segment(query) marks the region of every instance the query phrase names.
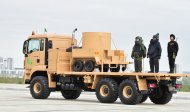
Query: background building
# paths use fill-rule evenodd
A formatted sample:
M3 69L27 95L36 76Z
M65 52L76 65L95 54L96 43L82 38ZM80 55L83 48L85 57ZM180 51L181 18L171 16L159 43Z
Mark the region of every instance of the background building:
M24 74L24 69L22 68L15 68L14 65L14 59L12 58L6 58L0 57L0 76L3 77L17 77L22 78Z
M14 69L14 63L13 58L7 58L7 69L12 70Z

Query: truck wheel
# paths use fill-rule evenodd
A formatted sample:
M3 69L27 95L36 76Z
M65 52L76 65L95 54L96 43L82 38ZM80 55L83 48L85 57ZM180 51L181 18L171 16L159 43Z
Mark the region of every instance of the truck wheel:
M148 99L148 95L146 93L144 96L143 94L141 101L138 103L143 103Z
M132 105L138 104L141 100L142 98L142 94L139 92L135 82L131 80L125 79L127 80L125 80L120 84L119 89L119 96L122 103Z
M110 68L110 71L113 72L119 72L120 71L120 67L119 64L117 68Z
M102 103L113 103L117 100L118 96L118 86L117 82L112 79L108 78L105 78L101 79L98 83L96 87L96 96L98 100Z
M76 60L74 63L72 69L73 67L73 71L77 72L81 72L83 69L83 62L80 60Z
M50 91L48 85L48 78L43 76L37 76L33 78L30 84L30 92L33 98L38 99L44 99L48 98L49 94L50 96Z
M66 99L77 99L80 95L82 90L62 90L61 92L63 97Z
M84 69L86 72L90 72L94 71L95 65L95 63L91 60L87 60L89 61L86 61L84 65Z
M162 86L156 89L151 93L149 97L152 102L156 104L167 104L171 99L173 95L172 93L168 91L168 87L166 86Z
M103 72L108 72L109 70L109 65L108 64L104 64L103 67ZM99 65L99 70L101 73L102 70L101 65Z

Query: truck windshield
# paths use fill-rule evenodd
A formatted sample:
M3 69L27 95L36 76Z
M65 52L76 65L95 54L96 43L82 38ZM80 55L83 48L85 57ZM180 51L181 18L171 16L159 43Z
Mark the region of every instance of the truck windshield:
M39 40L35 39L33 39L29 41L28 52L31 53L37 51L39 51Z

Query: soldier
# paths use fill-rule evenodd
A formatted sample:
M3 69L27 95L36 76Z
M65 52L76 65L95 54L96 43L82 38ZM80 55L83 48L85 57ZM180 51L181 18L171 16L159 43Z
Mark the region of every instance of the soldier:
M135 44L133 48L131 56L133 60L134 59L135 72L142 72L142 59L146 57L146 47L144 46L142 37L138 36L135 38Z
M148 58L150 58L150 62L149 60L150 64L150 69L149 73L155 73L153 72L158 73L159 71L159 60L161 57L161 53L162 51L161 46L159 40L159 33L158 33L152 37L154 38L152 39L151 39L148 50L147 57Z
M168 57L169 61L170 72L168 73L174 73L175 64L175 60L179 49L178 44L175 40L175 36L176 35L172 34L170 36L170 43L169 41L167 49L168 53Z

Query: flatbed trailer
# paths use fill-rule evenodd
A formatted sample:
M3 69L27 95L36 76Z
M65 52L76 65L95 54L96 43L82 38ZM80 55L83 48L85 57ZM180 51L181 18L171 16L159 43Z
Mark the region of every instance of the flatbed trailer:
M149 73L121 72L65 72L61 73L55 73L57 74L47 73L47 75L48 79L44 78L43 80L48 80L47 84L49 84L48 88L49 88L48 93L55 91L61 91L62 94L64 98L69 99L73 99L73 100L79 97L81 92L84 91L92 92L96 92L96 95L99 101L103 103L111 103L115 102L118 97L119 97L122 102L122 103L132 105L145 102L147 99L149 97L153 103L158 104L167 104L171 99L173 94L178 92L176 91L183 87L182 86L181 84L176 84L176 80L182 77L190 77L190 74L180 74L174 73L176 74L166 73ZM33 95L35 94L31 92L31 93L35 99L39 97ZM32 79L30 83L34 88L36 87L32 85L33 84ZM39 98L42 98L45 94L42 94ZM38 77L38 80L41 80L39 75ZM50 95L48 94L47 93L48 96L44 97L46 98ZM161 94L160 98L158 96ZM124 88L127 87L129 88Z
M126 78L130 79L137 80L138 84L139 91L140 90L147 90L147 87L143 87L142 84L143 83L146 83L146 85L148 84L144 81L147 80L154 80L158 83L163 80L167 80L178 79L182 77L190 77L190 74L173 73L151 73L141 72L143 73L139 72L140 73L132 72L119 72L115 73L111 72L65 72L60 74L60 76L66 77L69 76L77 76L88 77L88 76L93 78L93 83L91 89L95 89L96 85L99 80L99 79L107 77L122 78Z

